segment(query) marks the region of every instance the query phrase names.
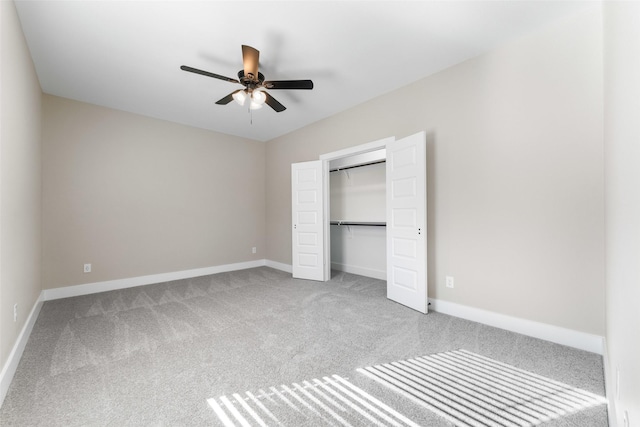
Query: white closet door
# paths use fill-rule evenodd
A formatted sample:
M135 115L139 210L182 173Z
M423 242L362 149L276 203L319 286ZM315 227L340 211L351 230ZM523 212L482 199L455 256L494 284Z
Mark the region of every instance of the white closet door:
M426 134L422 132L387 144L386 178L387 202L387 297L392 300L421 312L427 313L427 278L426 257L427 253L426 212Z
M292 273L294 278L324 281L324 263L324 223L322 161L312 161L292 164Z

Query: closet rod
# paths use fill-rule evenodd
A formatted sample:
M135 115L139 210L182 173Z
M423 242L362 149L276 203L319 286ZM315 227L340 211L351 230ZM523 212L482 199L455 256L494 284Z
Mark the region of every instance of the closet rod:
M375 161L356 165L352 166L348 166L332 169L330 169L330 172L333 172L345 170L355 168L372 165L386 162L386 160L378 160L380 161Z
M353 226L386 226L386 222L377 222L355 221L330 221L331 226L332 225L340 225Z

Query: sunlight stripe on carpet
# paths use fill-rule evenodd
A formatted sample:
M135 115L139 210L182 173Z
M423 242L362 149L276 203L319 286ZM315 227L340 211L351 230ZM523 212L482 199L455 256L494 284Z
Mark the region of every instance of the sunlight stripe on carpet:
M262 389L254 393L248 391L243 394L238 393L206 400L218 419L225 427L258 425L263 426L271 425L282 426L321 425L352 426L368 425L406 427L420 427L418 425L383 402L338 375L294 383L288 386L283 384L277 387L270 387L266 391Z
M532 426L595 406L605 404L607 399L597 395L465 350L458 350L358 369L357 371L403 395L415 403L441 416L456 426L472 426L521 427Z

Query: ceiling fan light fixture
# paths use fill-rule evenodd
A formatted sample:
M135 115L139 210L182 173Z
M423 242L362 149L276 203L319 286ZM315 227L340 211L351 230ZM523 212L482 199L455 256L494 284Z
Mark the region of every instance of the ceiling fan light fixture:
M243 65L245 67L238 72L238 79L228 77L184 65L179 68L185 71L194 73L237 84L244 86L244 89L240 89L233 92L216 101L216 105L226 105L235 100L237 104L244 106L248 98L250 102L249 105L250 110L262 108L265 103L276 112L286 111L286 107L276 100L267 90L275 89L303 89L308 90L313 89L313 82L310 80L275 80L265 81L264 75L258 71L259 57L259 51L252 47L246 45L242 45Z
M251 96L252 102L260 105L264 104L266 100L266 95L262 90L258 89L254 89Z
M243 90L242 90L235 92L232 96L232 97L239 105L243 106L247 97L247 93Z

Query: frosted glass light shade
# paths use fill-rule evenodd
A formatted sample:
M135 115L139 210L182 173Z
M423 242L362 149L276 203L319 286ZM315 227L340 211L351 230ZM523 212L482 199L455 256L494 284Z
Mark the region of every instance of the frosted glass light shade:
M252 93L252 102L255 102L256 104L260 104L260 105L264 103L266 99L266 95L263 91L259 90L254 90Z
M239 105L243 106L247 97L247 93L243 90L236 92L231 96Z

